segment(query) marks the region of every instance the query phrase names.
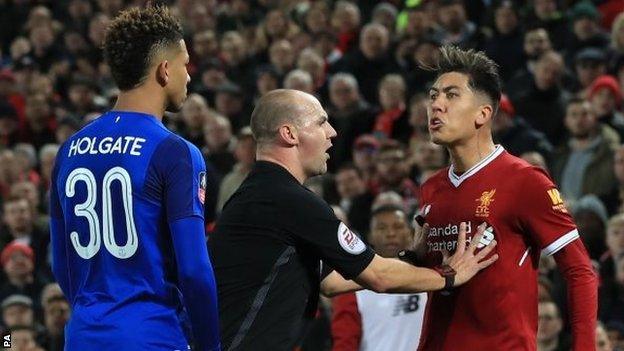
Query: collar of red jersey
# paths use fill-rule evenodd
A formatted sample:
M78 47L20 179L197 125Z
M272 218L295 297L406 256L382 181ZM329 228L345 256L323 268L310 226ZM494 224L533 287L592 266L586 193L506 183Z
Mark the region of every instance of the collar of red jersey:
M506 150L501 145L496 145L495 149L491 153L468 170L459 176L454 173L454 169L452 163L449 168L448 173L448 177L451 183L457 188L463 182L470 177L478 172L490 163Z

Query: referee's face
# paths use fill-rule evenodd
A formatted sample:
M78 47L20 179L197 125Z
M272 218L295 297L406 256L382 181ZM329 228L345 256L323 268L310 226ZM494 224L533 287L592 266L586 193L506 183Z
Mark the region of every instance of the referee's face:
M298 129L299 145L298 144L299 157L303 170L307 177L311 177L322 174L327 173L327 161L329 158L327 151L332 145L331 141L337 134L335 130L328 121L327 114L316 99L310 96L309 107L305 110L307 114L303 119L301 125Z

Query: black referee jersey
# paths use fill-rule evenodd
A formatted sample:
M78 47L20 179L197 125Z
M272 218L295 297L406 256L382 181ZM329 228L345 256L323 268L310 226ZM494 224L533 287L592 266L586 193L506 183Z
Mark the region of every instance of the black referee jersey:
M225 205L214 232L208 241L217 284L222 346L224 350L291 351L297 341L305 315L315 311L319 291L321 262L337 270L346 280L358 276L373 259L374 252L335 216L332 209L321 199L303 186L284 168L274 163L259 160L246 179Z

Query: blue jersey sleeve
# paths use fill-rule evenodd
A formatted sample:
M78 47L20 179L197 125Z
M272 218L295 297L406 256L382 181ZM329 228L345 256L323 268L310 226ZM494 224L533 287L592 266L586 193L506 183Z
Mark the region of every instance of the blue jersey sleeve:
M185 306L191 320L194 339L197 350L209 351L220 350L219 325L216 284L212 267L208 255L204 233L203 220L197 217L190 217L177 220L170 223L170 229L172 233L174 247L178 269L179 282Z
M67 239L65 236L65 223L62 211L58 189L58 169L60 165L60 158L63 152L61 148L58 153L51 175L50 196L50 225L52 264L52 269L54 276L66 297L71 304L73 299L70 292L69 273L67 269L67 258L66 251Z
M199 150L193 145L176 136L171 136L162 142L154 156L153 164L161 175L164 187L164 204L167 218L169 222L182 218L193 216L204 218L204 204L206 196L207 180L205 163Z

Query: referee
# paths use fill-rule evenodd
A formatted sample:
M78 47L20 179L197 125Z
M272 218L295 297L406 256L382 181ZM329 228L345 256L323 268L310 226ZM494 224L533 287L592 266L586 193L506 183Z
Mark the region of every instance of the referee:
M418 292L444 289L462 284L497 259L497 254L484 261L496 242L475 254L475 247L481 235L476 235L467 249L463 225L456 252L450 259L448 265L435 270L416 267L398 260L380 257L336 218L330 206L302 185L309 178L327 172L328 150L336 133L319 101L311 95L296 90L273 90L260 99L251 116L251 128L257 143L257 162L247 178L224 206L209 246L217 283L222 346L225 350L290 351L296 343L305 317L315 312L319 292L329 295L366 288L379 292Z

